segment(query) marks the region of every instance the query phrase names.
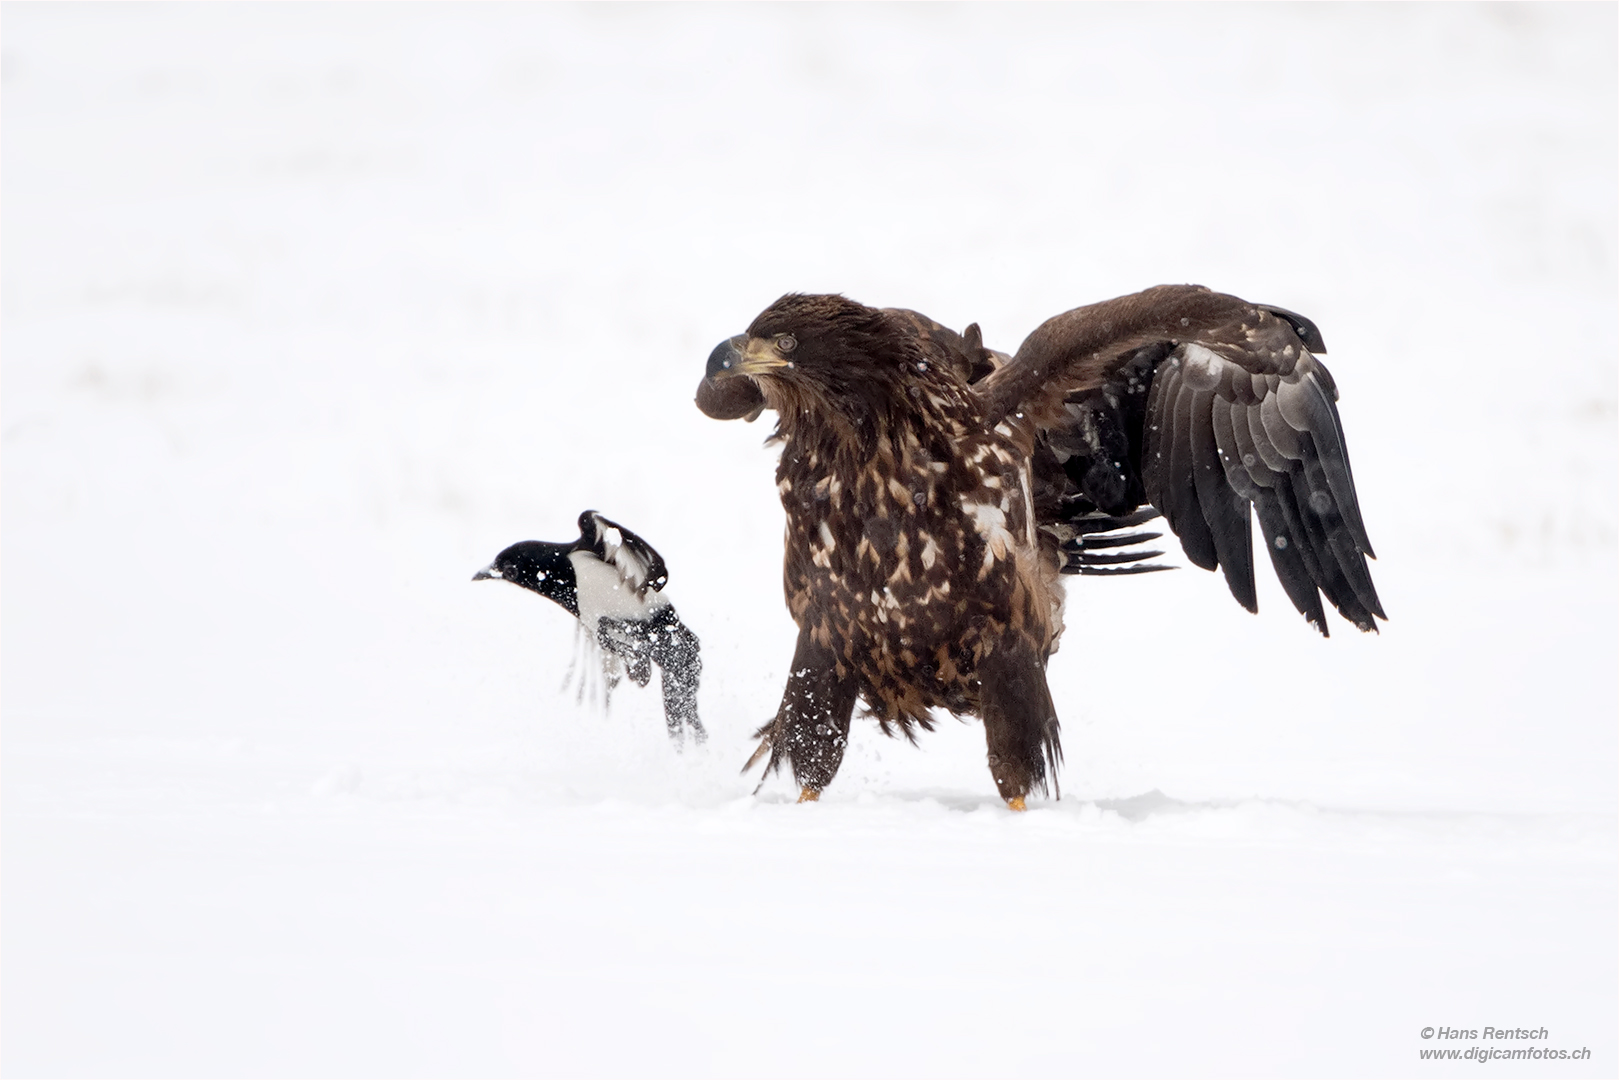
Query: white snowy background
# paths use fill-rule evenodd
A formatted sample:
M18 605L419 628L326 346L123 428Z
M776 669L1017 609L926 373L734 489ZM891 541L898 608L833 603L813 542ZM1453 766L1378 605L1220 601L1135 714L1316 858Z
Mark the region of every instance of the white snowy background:
M541 1076L1614 1075L1619 861L1616 821L1616 11L1614 6L634 7L7 4L3 12L3 1070L10 1076ZM1075 583L1051 678L1065 730L1063 797L1014 816L993 795L978 724L948 721L914 749L859 721L844 769L819 806L792 806L790 782L738 776L754 728L774 712L795 634L780 597L781 524L764 424L714 423L690 404L709 349L785 290L827 291L920 310L1009 350L1045 316L1157 283L1190 281L1305 312L1323 327L1390 622L1380 635L1310 633L1265 572L1257 618L1202 571ZM654 694L625 688L606 718L561 690L574 640L564 613L528 593L468 577L513 540L566 539L589 506L649 537L671 566L670 594L704 643L705 751L674 754ZM1548 1027L1546 1046L1592 1051L1589 1061L1437 1065L1417 1058L1426 1027Z

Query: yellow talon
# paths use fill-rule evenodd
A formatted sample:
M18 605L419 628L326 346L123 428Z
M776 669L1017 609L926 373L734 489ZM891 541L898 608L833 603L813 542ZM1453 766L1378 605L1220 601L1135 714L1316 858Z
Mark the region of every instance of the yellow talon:
M801 792L797 802L801 804L808 802L815 802L819 800L820 794L819 790L805 786L801 788Z
M1009 809L1016 812L1026 812L1027 809L1024 797L1020 796L1007 800L1007 804Z

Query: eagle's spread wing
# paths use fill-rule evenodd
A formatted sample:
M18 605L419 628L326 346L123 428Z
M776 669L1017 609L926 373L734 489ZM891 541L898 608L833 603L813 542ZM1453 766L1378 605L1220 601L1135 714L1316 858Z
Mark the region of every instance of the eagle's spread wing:
M1072 534L1088 532L1085 523L1123 517L1146 501L1157 508L1180 539L1190 562L1207 569L1223 568L1231 592L1247 609L1256 611L1249 506L1255 507L1274 568L1291 601L1325 635L1327 630L1319 593L1360 629L1370 631L1384 614L1365 563L1372 551L1358 507L1331 376L1312 352L1325 352L1318 331L1306 318L1192 286L1164 286L1060 314L1034 331L1011 359L974 384L988 423L1031 423L1035 429L1036 500L1041 524L1075 549Z
M640 596L648 590L661 591L668 579L666 567L658 552L635 533L593 511L586 510L580 517L581 545L590 549L604 562L614 567L623 582Z

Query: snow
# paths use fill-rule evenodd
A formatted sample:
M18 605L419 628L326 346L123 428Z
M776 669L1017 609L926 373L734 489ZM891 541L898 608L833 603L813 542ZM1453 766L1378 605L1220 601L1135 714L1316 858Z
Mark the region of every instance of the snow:
M1616 796L1616 24L1613 6L930 7L174 6L8 5L3 40L0 734L0 1070L9 1075L983 1076L988 1075L1613 1075L1618 1048ZM1008 350L1045 317L1077 304L1181 280L1307 313L1326 340L1389 624L1365 637L1335 616L1322 642L1263 572L1256 618L1203 571L1075 581L1051 682L1064 727L1063 798L1013 816L995 798L978 725L946 721L914 749L857 720L845 768L817 805L796 806L788 781L737 775L781 692L795 633L780 598L781 521L766 424L713 423L689 404L709 351L784 290L829 290L921 311ZM523 538L565 539L588 506L648 538L671 567L667 594L703 641L705 748L671 749L656 692L623 688L606 718L562 688L575 633L565 613L522 590L469 584L490 553ZM1421 1027L1548 1027L1547 1045L1593 1053L1557 1064L1420 1062Z

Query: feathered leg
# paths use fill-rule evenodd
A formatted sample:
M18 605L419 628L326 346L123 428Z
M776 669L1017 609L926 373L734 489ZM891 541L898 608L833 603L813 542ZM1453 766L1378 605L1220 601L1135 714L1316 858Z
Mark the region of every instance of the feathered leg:
M800 802L815 801L836 774L847 746L850 721L858 689L853 673L838 675L836 657L830 650L815 644L807 630L801 630L781 705L775 719L755 733L764 740L743 771L750 767L767 747L770 754L766 775L779 768L783 755L790 761L794 776L801 787Z
M1025 797L1035 787L1046 790L1048 775L1053 782L1061 759L1059 725L1045 677L1044 666L1033 653L1014 644L1004 644L978 663L981 714L985 725L989 767L1000 794L1013 810L1025 810Z

